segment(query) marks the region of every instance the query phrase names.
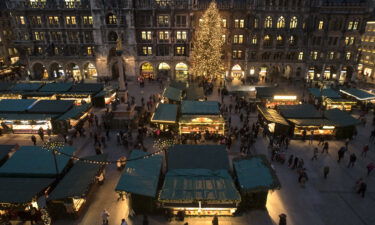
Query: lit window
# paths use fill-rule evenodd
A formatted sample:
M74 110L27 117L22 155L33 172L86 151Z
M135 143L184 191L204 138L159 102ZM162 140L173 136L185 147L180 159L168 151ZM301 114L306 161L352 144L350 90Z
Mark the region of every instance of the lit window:
M265 20L265 25L264 23L265 28L272 28L272 20L271 16L267 16Z
M303 60L303 57L304 53L303 52L299 52L298 56L298 60Z
M278 18L277 24L277 28L281 29L279 28L285 28L285 18L282 16Z
M151 31L142 31L141 34L141 39L144 40L152 40L152 35Z
M152 47L150 47L144 46L143 48L142 46L142 51L143 55L152 55Z
M69 25L76 25L76 17L74 16L66 16L66 24Z
M226 19L222 19L222 24L221 22L222 26L222 27L226 28L227 26L227 20Z
M185 55L185 47L183 46L177 46L176 49L176 55Z
M19 18L19 22L21 25L25 25L26 24L25 19L25 17L24 16L20 16Z
M259 19L258 18L254 18L254 25L253 23L254 27L254 28L258 28L259 26Z
M353 37L345 37L345 44L348 45L353 45L355 41L355 38Z
M226 40L226 35L224 33L222 36L222 40L225 44Z
M293 16L290 21L290 29L294 29L297 28L298 22L298 21L297 17Z
M80 0L65 0L65 4L67 8L75 8L76 6L76 4L80 3Z
M353 26L353 30L358 30L359 22L360 21L354 21Z
M159 40L169 40L169 31L159 31Z
M93 50L92 47L87 47L87 55L91 56L93 54Z
M232 55L232 56L234 59L238 59L242 58L242 50L233 50Z
M257 38L258 37L254 36L252 38L252 44L257 44Z
M177 31L176 34L176 39L179 40L186 40L187 38L187 32L185 31Z
M353 29L353 25L354 21L350 21L349 20L348 25L347 29L349 30L352 30Z
M34 16L34 21L36 25L41 25L42 23L42 21L41 16L36 16L35 18Z
M57 16L49 16L48 19L50 25L58 25L59 23L59 17Z
M44 32L34 32L34 39L38 41L43 41L44 39Z
M350 60L351 58L351 52L346 52L345 56L346 60Z
M244 28L244 20L242 19L236 19L234 20L235 24L235 28Z
M319 21L318 26L318 30L322 30L324 27L324 21Z
M92 25L93 24L93 20L92 16L83 16L83 24L86 25Z
M311 57L313 60L317 60L318 58L318 52L317 51L313 51L312 53L311 51Z
M334 59L334 52L329 52L328 54L328 58L331 60Z
M111 25L117 24L117 16L113 14L109 14L108 17L108 24L113 24Z
M168 27L169 25L169 15L159 15L158 18L158 26L161 27Z
M233 43L240 44L244 43L243 42L243 35L234 35Z
M292 34L289 39L289 43L292 45L295 44L295 38Z

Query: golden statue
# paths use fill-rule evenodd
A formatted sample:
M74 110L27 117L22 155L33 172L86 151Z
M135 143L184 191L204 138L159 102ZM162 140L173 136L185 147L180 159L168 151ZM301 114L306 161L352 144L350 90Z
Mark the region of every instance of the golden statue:
M117 41L116 50L118 51L122 51L123 50L122 46L122 42L121 35L119 35L117 40L116 43Z

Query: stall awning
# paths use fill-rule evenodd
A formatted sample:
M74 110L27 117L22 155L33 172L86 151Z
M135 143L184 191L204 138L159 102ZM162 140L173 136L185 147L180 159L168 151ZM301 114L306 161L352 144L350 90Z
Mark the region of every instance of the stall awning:
M57 93L66 92L70 90L73 85L72 83L46 83L40 90L39 88L39 92Z
M169 86L180 90L183 91L186 89L187 85L187 83L186 82L176 81L172 81L169 85Z
M215 101L182 101L181 108L181 112L182 114L193 115L218 115L220 114L219 103Z
M336 126L341 127L354 126L359 124L360 122L360 121L356 119L349 114L345 112L338 109L333 109L325 111L324 116L336 124Z
M280 188L281 185L274 171L267 160L264 156L256 156L248 159L242 159L233 161L235 171L241 190L246 191L250 191L254 192L259 191L266 191Z
M320 88L309 88L309 90L310 94L314 96L316 98L326 97L329 98L339 98L341 97L339 93L336 91L330 88L318 89Z
M279 105L278 108L281 115L286 118L301 119L305 119L310 118L308 119L318 118L322 118L322 114L312 105L308 104L302 104L298 105Z
M173 202L180 203L190 203L198 201L206 201L209 203L217 203L240 202L241 198L233 182L232 178L226 170L218 170L214 171L205 169L175 169L167 172L162 189L159 196L159 201L169 203Z
M24 204L29 203L36 197L44 191L55 179L41 178L10 178L0 177L0 203L19 204Z
M356 98L357 100L364 101L369 100L373 100L375 99L375 95L363 90L354 88L349 88L344 90L342 89L339 91L349 96Z
M332 121L325 119L288 119L289 121L297 126L331 126L335 126L335 123Z
M43 83L17 83L19 84L15 84L10 90L16 92L23 92L32 91L36 91L42 87Z
M275 110L273 109L267 109L266 107L258 106L258 110L268 122L275 123L283 125L289 126L288 122Z
M195 168L214 170L229 170L229 163L227 154L226 149L224 145L175 145L170 147L167 153L168 155L168 168L171 169L197 169Z
M119 181L115 190L118 191L123 191L139 195L151 197L156 197L163 158L159 155L155 155L147 158L143 158L138 160L128 161L125 168L123 173ZM128 160L140 158L148 154L142 151L138 150L133 150Z
M95 83L77 83L79 84L74 84L70 90L70 92L84 92L88 93L95 94L99 92L104 89L104 85L103 84Z
M0 114L0 119L5 120L12 120L10 121L21 120L27 121L36 120L50 120L60 115L56 114L39 114L21 113L16 114L14 113L10 113L6 114Z
M156 109L151 119L151 122L158 123L176 123L177 118L177 114L178 106L173 104L159 104Z
M28 108L28 112L35 113L64 113L66 112L73 107L74 101L72 100L40 100L35 104L29 109Z
M165 88L165 89L163 93L163 97L168 98L170 100L177 101L181 101L182 95L182 91L178 89L172 87L169 87Z
M204 100L205 97L203 87L192 86L192 87L187 88L186 93L186 100L194 100L192 101L200 100Z
M8 158L8 154L15 148L15 145L0 145L0 162L2 162L7 156Z
M2 99L4 100L0 100L0 113L13 112L24 112L33 106L33 104L38 100L32 99Z
M0 85L0 92L6 92L10 90L15 84L13 83L7 83L1 82Z
M90 187L95 181L96 176L104 165L82 162L84 161L78 161L69 171L53 190L47 199L52 200L70 198L80 198L85 195L86 195ZM84 160L102 161L103 162L107 160L107 154L103 154L101 155L92 156L88 157L85 157Z
M91 104L84 104L77 106L73 106L73 108L72 108L57 119L58 120L78 119L91 108Z
M56 176L56 172L54 160L52 152L47 150L43 149L39 146L23 146L18 149L11 158L5 162L5 163L0 169L0 176L13 177L43 177L47 178ZM58 169L59 175L64 170L71 158L63 155L56 155ZM74 148L65 146L59 151L71 155L74 153Z
M353 101L353 100L338 98L327 98L324 100L328 103L335 104L347 104L354 105L358 102Z

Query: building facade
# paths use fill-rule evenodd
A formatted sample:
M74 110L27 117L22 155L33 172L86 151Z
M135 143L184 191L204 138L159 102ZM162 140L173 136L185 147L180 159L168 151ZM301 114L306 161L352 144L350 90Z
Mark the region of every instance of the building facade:
M375 83L375 20L371 20L367 22L367 23L365 32L362 37L360 50L361 54L360 62L361 72L361 79L364 81L371 83Z
M14 45L20 53L21 60L28 66L32 79L51 79L63 76L73 76L79 79L85 78L106 77L115 78L119 76L115 58L116 41L121 39L124 52L125 73L128 78L141 76L146 78L167 77L174 79L184 80L192 76L189 72L190 64L189 57L194 50L192 42L195 28L199 23L200 16L211 1L206 0L32 0L6 0L6 8L13 13L11 21L16 36ZM222 25L226 31L223 37L225 41L223 58L226 72L222 75L232 78L254 77L262 80L267 77L278 76L299 79L331 79L343 81L354 79L357 73L357 68L361 35L365 30L366 23L371 14L372 9L369 1L358 0L216 0L222 17Z

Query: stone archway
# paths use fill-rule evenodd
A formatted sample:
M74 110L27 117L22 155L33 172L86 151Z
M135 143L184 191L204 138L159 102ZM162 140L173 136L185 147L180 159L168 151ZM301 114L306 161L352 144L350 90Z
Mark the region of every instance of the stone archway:
M78 80L82 79L81 71L80 70L79 66L75 63L72 62L72 63L67 64L66 71L67 76L70 77L75 78L73 79Z
M144 62L146 63L142 63L140 67L140 77L144 78L145 79L155 79L154 69L153 65L149 62Z
M36 80L38 80L47 79L48 77L48 73L45 67L42 63L35 63L32 67L33 74L33 78Z
M55 79L59 78L63 76L65 76L65 72L63 66L60 64L56 62L54 62L50 65L49 70L49 78L51 79Z
M188 65L182 62L181 62L177 64L176 64L175 68L176 80L185 81L187 81L189 77L188 76Z
M84 78L87 79L96 79L98 75L97 72L97 70L94 64L90 62L87 63L83 65L85 66L83 67L84 71L83 70L84 74Z
M161 78L165 78L164 79L171 76L170 71L171 73L171 70L170 65L164 62L161 62L158 66L158 71L157 76Z

